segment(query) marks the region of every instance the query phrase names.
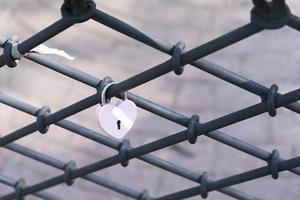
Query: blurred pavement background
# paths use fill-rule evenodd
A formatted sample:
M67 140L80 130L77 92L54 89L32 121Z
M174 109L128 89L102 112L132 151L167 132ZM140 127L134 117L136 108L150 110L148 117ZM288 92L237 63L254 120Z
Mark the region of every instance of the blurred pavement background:
M185 41L188 50L249 22L249 13L252 5L250 0L163 0L119 0L103 1L97 0L97 8L113 15L146 32L174 44L180 40ZM71 61L55 56L50 57L100 78L110 75L115 81L121 81L164 61L170 57L92 21L75 26L46 42L48 46L64 50L77 59ZM268 87L274 83L278 84L280 92L284 93L299 87L300 71L299 32L286 27L275 31L264 31L205 58ZM184 74L179 77L171 73L132 90L136 94L188 116L195 113L200 115L203 123L261 101L258 97L190 66L186 66ZM94 89L22 58L18 67L11 69L7 67L1 68L0 77L0 91L6 94L38 107L49 105L55 111L95 93ZM266 165L266 163L234 149L203 136L199 138L197 144L190 146L187 142L152 153L164 159L177 163L196 172L208 171L210 179L218 179L258 167ZM276 118L271 118L265 114L222 129L226 133L270 151L276 148L284 158L290 158L300 154L299 116L281 107ZM74 160L81 166L115 155L115 151L67 131L52 125L47 135L35 133L16 142L65 161ZM6 37L17 35L25 39L52 23L60 17L61 0L32 0L28 1L16 0L0 0L0 34ZM156 197L197 185L192 182L137 160L132 160L128 168L123 168L119 165L94 173L140 190L148 189L151 195ZM287 199L292 200L299 199L300 189L300 178L288 172L280 173L280 179L274 181L270 176L235 186L237 188L262 199L275 200ZM25 178L30 185L62 173L62 172L2 148L0 152L0 173L15 179ZM137 121L128 136L133 146L137 146L183 130L181 127L139 108ZM72 188L63 184L46 190L66 199L109 199L114 200L129 199L119 194L77 178ZM5 135L34 121L35 118L4 105L0 104L0 134ZM99 132L95 116L96 106L70 117L69 119ZM294 15L300 15L300 1L287 0ZM217 192L211 192L208 200L225 199L232 199ZM13 190L0 184L0 196ZM199 195L190 199L200 199ZM27 199L35 199L31 195Z

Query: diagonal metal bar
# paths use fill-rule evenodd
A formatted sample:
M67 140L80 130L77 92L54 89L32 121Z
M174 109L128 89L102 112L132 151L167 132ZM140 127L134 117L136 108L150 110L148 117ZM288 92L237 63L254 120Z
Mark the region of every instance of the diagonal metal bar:
M92 18L96 21L135 40L145 44L151 47L167 54L172 55L174 45L160 40L135 28L128 24L115 17L111 16L103 11L98 10ZM268 91L268 88L228 70L222 67L208 61L204 59L198 59L191 62L185 62L195 67L215 76L239 87L250 92L258 95L262 97L267 95ZM240 37L247 37L258 32L262 30L256 26L251 24L247 24L247 25L238 30L232 31ZM289 109L300 114L300 103L296 102L292 104L285 106ZM219 45L223 44L223 40L227 42L227 37L232 38L231 34L227 34L225 37L221 37L215 40L217 41L221 41ZM206 46L211 46L211 42L209 42L197 48L200 49L205 49L202 51L208 51ZM200 55L206 55L205 52L197 56L200 57L205 57ZM249 33L246 30L250 29ZM244 32L248 33L247 36ZM299 20L297 18L297 23ZM293 20L296 22L296 19ZM240 32L244 33L243 35ZM239 36L240 33L242 36Z
M107 98L111 98L117 96L126 91L134 88L140 85L148 82L163 75L168 73L173 70L172 65L172 60L170 59L158 65L138 74L110 87L106 92ZM95 94L84 99L54 113L50 115L45 118L45 124L48 125L52 124L64 118L66 118L77 113L94 105L98 102L98 96L99 95ZM7 135L0 139L0 147L23 137L36 131L37 129L35 122L28 125ZM216 51L233 43L235 38L239 40L244 39L240 37L237 33L242 32L244 36L244 34L250 30L247 31L242 28L235 31L229 33L224 36L225 38L232 37L231 43L226 42L222 36L206 44L210 46L214 44L218 47L208 51L211 52ZM203 48L200 48L197 47L183 54L181 56L190 62L193 61L187 57L191 56L195 57L196 54L202 55L204 53L202 51L198 51ZM219 44L220 40L224 40L224 45Z
M43 163L45 164L64 171L65 167L67 163L36 151L20 145L15 143L11 143L4 146L5 148L20 154L24 156L28 157ZM139 192L133 189L110 180L99 176L90 174L83 177L82 178L88 181L96 184L102 186L111 190L135 199L139 199L143 192Z
M271 175L270 167L268 166L264 166L266 167L263 167L252 170L225 178L221 179L217 181L211 182L208 183L207 192L214 191L216 189L217 189L234 185L242 183L249 181L266 176ZM171 194L159 198L155 198L155 200L177 200L186 198L201 194L201 186L191 188ZM285 161L282 161L278 163L278 172L281 172L285 170L291 169L295 167L299 167L300 165L300 157L296 157L296 158L289 159Z
M61 120L81 111L90 107L97 104L98 102L97 95L95 94L69 106L62 109L52 114L45 118L45 125L49 125ZM5 136L0 139L0 146L3 146L16 140L26 136L38 130L35 122L17 130L12 133Z
M22 54L24 54L32 49L37 46L41 44L70 27L74 24L74 22L66 18L62 18L57 21L31 37L26 40L25 40L19 44L18 45L18 51ZM4 59L2 54L0 57L0 68L4 66L5 64Z
M90 129L86 128L74 123L67 120L61 120L55 124L70 131L92 140L99 143L112 148L118 150L121 143L118 141L98 133ZM188 169L183 168L175 164L161 159L155 156L149 154L138 158L148 163L166 170L170 172L198 183L201 174L193 172ZM36 116L36 114L39 109L30 105L20 101L12 98L0 93L0 102L24 112L34 116ZM231 188L224 188L219 191L230 196L234 198L245 200L251 200L258 199L245 193ZM44 163L59 168L63 168L64 164L60 161L56 161L46 156L39 156L35 155L35 159L42 159ZM33 154L31 150L24 150L25 148L21 149L17 149L20 154L26 153L25 156L31 155ZM16 147L10 148L11 144L9 144L3 147L5 147L15 151Z
M233 113L224 116L200 125L196 127L197 133L195 134L200 135L205 134L211 131L216 130L221 128L250 118L261 114L267 111L266 102L262 102ZM165 148L183 141L187 139L186 131L182 131L161 139L145 144L135 148L130 148L126 153L126 157L128 160L147 154L156 150ZM95 172L120 163L121 161L119 155L116 155L94 163L74 170L72 173L72 177L73 179L87 175L87 174ZM23 194L25 195L40 191L47 188L63 183L65 180L64 175L60 175L55 177L36 184L27 187L23 190ZM297 89L283 95L277 102L276 109L290 103L300 100L300 89ZM3 200L15 198L15 193L11 193L2 197ZM288 169L298 167L298 162L296 166L287 168Z
M288 22L288 26L289 26L294 29L300 31L300 18L297 16L293 15L290 17L290 21Z
M39 64L55 71L63 74L67 76L83 83L96 88L97 84L99 83L100 79L72 67L58 63L54 61L50 60L43 56L32 53L27 55L27 58ZM170 110L143 98L132 93L128 92L127 97L135 102L137 106L150 112L169 120L185 127L188 127L189 118L183 115ZM271 153L240 140L229 135L221 131L217 130L206 134L208 137L244 152L261 159L265 161L269 160ZM300 176L300 168L296 169L291 169L290 171ZM282 161L285 159L281 158L279 159Z
M32 194L33 196L38 197L41 199L48 200L62 200L62 199L54 195L47 192L40 192ZM1 183L8 186L13 187L17 184L17 181L9 177L2 175L0 175L0 183Z
M192 49L186 52L181 55L181 65L185 65L205 56L220 50L232 44L248 37L260 31L260 30L251 24L247 24L247 25L230 32L215 39L202 45ZM125 91L135 88L135 87L150 81L156 78L173 70L172 65L172 60L170 59L163 63L134 76L117 84L110 88L107 92L107 98L112 97Z

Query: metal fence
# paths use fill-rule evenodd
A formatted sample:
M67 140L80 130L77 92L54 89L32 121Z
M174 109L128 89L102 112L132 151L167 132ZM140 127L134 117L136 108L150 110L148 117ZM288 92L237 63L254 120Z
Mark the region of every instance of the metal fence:
M222 128L256 116L266 112L272 117L276 116L276 108L283 107L300 114L300 89L294 90L284 94L278 93L278 86L274 84L270 87L264 86L201 58L266 29L277 29L287 25L300 31L300 19L292 14L284 0L253 0L254 7L251 11L251 22L226 34L186 52L184 43L180 41L174 45L167 43L148 35L124 22L97 9L95 3L91 0L65 0L61 8L62 18L24 41L13 39L0 38L0 43L4 53L0 57L0 66L16 67L19 59L26 58L43 66L95 88L97 92L93 95L79 101L53 113L48 106L37 108L29 104L0 93L0 102L31 115L36 116L36 121L0 138L0 146L63 171L61 175L52 178L33 185L27 184L24 179L14 180L0 174L0 182L14 188L15 191L0 197L1 200L16 199L24 199L28 194L44 199L61 199L55 195L42 191L48 188L64 183L71 186L76 178L81 178L132 198L141 200L154 199L182 199L198 195L206 199L209 192L216 190L237 199L259 199L251 195L233 188L234 185L270 175L276 180L281 172L286 170L300 176L300 156L286 160L280 156L278 150L275 149L271 152L266 151L218 130ZM133 101L139 107L187 128L185 130L137 147L132 147L127 139L121 142L101 134L65 119L66 118L101 102L100 96L104 87L113 81L109 76L101 80L77 69L56 62L31 51L32 49L77 23L82 23L90 19L98 22L133 39L141 42L153 48L170 55L170 59L108 88L106 95L108 99L114 97L123 98L124 93L127 92L127 98ZM168 109L127 91L150 81L171 72L180 75L184 73L184 66L188 64L261 97L261 102L205 123L200 123L198 114L188 117ZM199 174L159 158L149 153L187 140L191 144L197 143L197 136L210 138L267 162L265 166L218 180L211 180L207 172ZM101 144L116 150L118 153L113 156L79 168L74 161L65 162L12 142L38 131L44 135L48 130L49 126L53 124ZM132 158L136 158L199 184L200 185L160 197L154 197L145 190L141 192L91 173L119 164L126 167Z

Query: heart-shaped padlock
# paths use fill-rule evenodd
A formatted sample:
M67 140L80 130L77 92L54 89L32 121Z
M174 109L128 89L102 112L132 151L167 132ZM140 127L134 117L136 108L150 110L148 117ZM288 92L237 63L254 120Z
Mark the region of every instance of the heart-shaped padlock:
M129 131L132 127L136 118L137 114L137 109L135 103L127 99L123 100L120 100L114 105L110 103L104 104L103 106L99 105L97 109L97 118L99 126L103 129L104 132L113 137L119 139L123 138Z
M119 101L115 104L110 103L110 101L105 100L105 93L109 86L110 86L117 83L113 82L108 84L103 88L101 95L101 102L98 108L97 109L97 120L100 127L104 132L113 137L119 139L123 138L129 131L132 127L136 118L137 114L137 109L135 103L127 99L126 93L124 93L124 99Z

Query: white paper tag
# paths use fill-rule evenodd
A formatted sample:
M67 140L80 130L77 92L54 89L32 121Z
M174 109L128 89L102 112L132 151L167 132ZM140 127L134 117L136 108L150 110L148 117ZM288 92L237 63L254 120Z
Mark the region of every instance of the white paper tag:
M35 52L41 54L51 54L60 56L70 60L74 60L74 57L73 57L64 51L58 49L52 48L50 48L43 44L40 45L32 49L30 52Z
M97 110L97 117L98 123L100 127L104 132L113 137L119 139L123 138L129 131L132 127L136 119L137 113L137 109L135 103L127 99L126 100L122 100L118 101L115 105L109 103L102 106L100 104Z

